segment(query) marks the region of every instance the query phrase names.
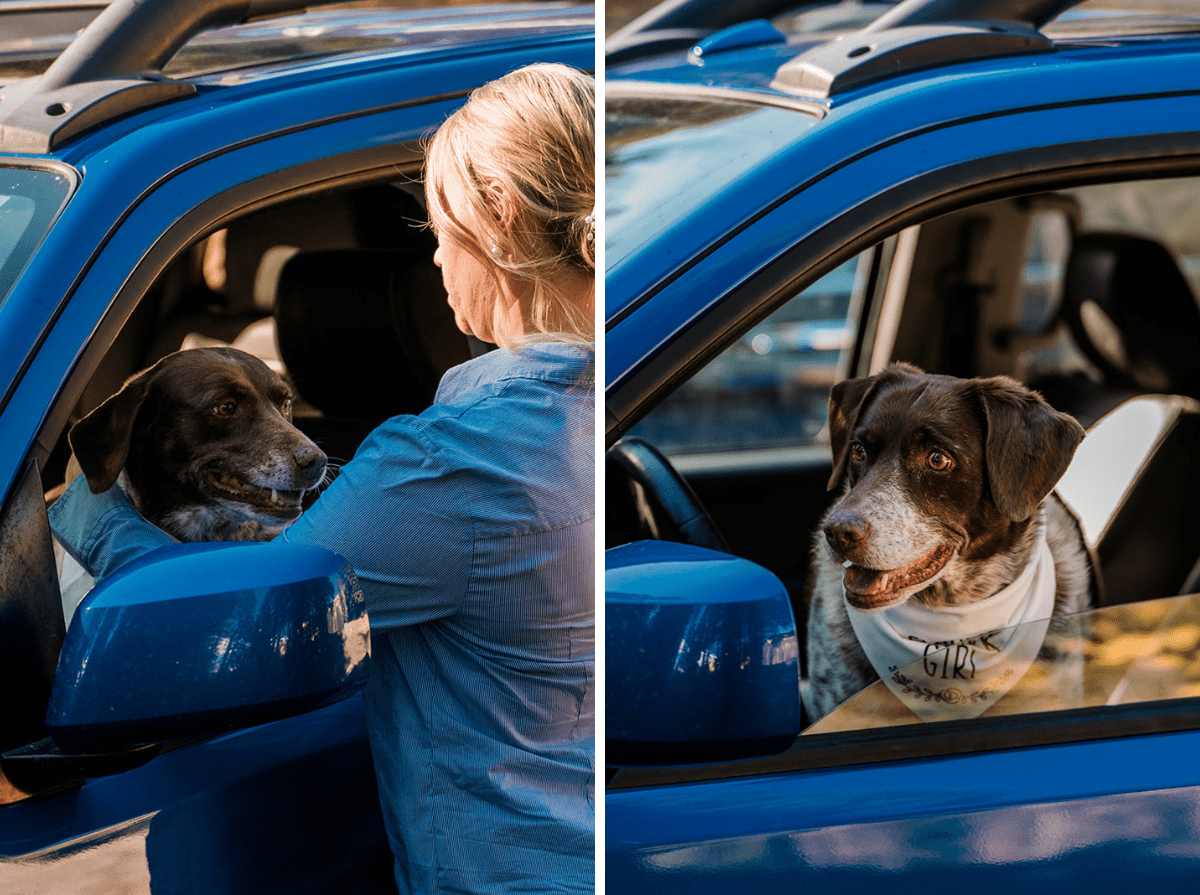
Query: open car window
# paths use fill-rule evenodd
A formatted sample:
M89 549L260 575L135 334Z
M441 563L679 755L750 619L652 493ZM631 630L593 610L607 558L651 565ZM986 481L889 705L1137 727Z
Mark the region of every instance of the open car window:
M1200 593L1145 602L1111 606L1076 615L1037 621L947 645L931 644L919 659L896 669L805 730L806 735L979 717L994 717L1200 697Z
M677 461L684 456L767 449L810 449L811 456L819 462L828 458L828 393L833 384L849 374L850 359L872 267L872 251L853 257L797 295L739 339L658 405L631 430Z

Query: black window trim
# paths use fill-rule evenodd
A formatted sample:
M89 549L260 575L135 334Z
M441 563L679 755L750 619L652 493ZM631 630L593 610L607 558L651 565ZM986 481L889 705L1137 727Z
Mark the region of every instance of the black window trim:
M1161 734L1200 729L1200 697L1139 703L1116 707L1100 706L1045 713L877 728L854 732L800 736L788 750L774 757L692 767L620 768L609 778L609 790L720 780L877 763L999 751Z

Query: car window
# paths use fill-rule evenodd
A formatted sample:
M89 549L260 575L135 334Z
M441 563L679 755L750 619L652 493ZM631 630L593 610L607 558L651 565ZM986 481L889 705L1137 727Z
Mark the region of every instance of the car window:
M836 268L763 320L655 408L632 430L669 455L698 454L771 448L827 446L827 405L830 386L847 375L866 285L870 253L862 254Z
M791 109L703 98L618 96L610 95L606 101L605 170L606 263L609 270L662 230L706 205L717 194L737 182L740 175L750 172L815 123L817 118Z
M0 167L0 304L4 300L18 276L42 240L73 189L73 178L64 172L41 169L10 167Z
M805 731L805 735L975 717L992 717L1200 697L1200 593L1151 601L1106 607L1090 612L1029 623L944 647L931 643L924 656L863 690Z

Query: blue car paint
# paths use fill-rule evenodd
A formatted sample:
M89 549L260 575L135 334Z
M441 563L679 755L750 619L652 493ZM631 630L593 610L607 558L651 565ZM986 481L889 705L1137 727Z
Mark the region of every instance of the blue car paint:
M190 744L159 755L142 767L119 774L91 779L78 788L0 807L0 891L54 893L76 891L76 885L120 873L129 891L290 892L393 892L391 860L379 810L361 700L357 695L304 715Z
M689 744L702 747L686 760L703 762L734 742L751 754L768 755L791 742L800 731L799 656L795 624L785 588L773 574L738 557L688 545L651 541L618 546L606 554L606 660L624 673L610 677L606 690L606 736L614 741L645 744L660 758L663 751L677 755ZM638 755L609 756L610 765L641 764ZM653 655L644 647L649 643L662 645Z
M430 44L307 62L199 78L199 95L141 112L87 133L50 156L6 156L0 163L58 168L80 179L76 191L0 309L0 494L11 494L48 412L122 289L157 275L141 261L155 246L177 240L181 249L197 232L196 208L231 208L274 196L271 177L311 162L334 177L380 168L379 151L429 135L475 86L528 63L551 61L591 70L595 61L594 32L586 11L545 8L543 30L471 29L466 44L457 44L452 26ZM393 892L392 858L382 826L361 700L354 694L322 709L215 737L175 743L141 767L89 779L77 785L0 805L0 891L54 893L121 880L122 891L295 892ZM151 699L157 681L140 681Z
M606 333L608 388L618 387L648 360L722 300L726 294L762 270L798 242L826 228L836 228L838 219L894 188L933 172L978 163L981 158L1012 155L1044 145L1093 143L1102 148L1104 140L1157 136L1181 131L1200 113L1200 95L1190 92L1153 99L1099 102L981 117L966 116L963 123L935 127L890 143L880 140L878 131L855 145L880 146L849 160L833 160L828 168L811 167L806 187L739 231L735 229L704 257L704 263L689 267L681 261L667 284L655 287L650 278L664 279L655 269L663 253L649 250L636 256L643 285L632 287L623 270L615 270L606 281L612 301L610 315L624 314ZM781 193L788 172L800 164L800 150L794 149L791 158L766 165L746 181L744 192L732 191L692 217L703 222L748 219L747 202L757 198L767 206ZM824 122L800 142L805 160L816 156L835 139ZM660 238L695 236L699 229L672 229ZM635 302L639 289L655 290L652 301ZM763 189L763 181L770 183L770 194Z
M1192 879L1200 869L1196 814L1200 801L1200 771L1186 757L1200 746L1200 732L1187 733L788 773L664 787L609 791L606 797L606 878L611 891L693 892L697 890L757 892L860 891L868 885L885 885L891 892L929 892L962 883L986 891L1049 891L1053 883L1069 891L1117 892L1156 881Z
M213 102L205 96L156 109L130 120L129 132L109 145L92 146L100 137L86 138L63 151L63 159L84 173L80 187L0 311L0 389L22 383L3 410L5 426L29 439L0 454L0 491L11 486L41 418L112 299L150 246L175 222L206 198L237 189L284 168L425 137L466 98L421 104L399 101L388 111L350 115L365 96L396 96L396 72L380 71L369 77L355 75L349 84L314 76L285 98L253 85L247 102ZM591 39L578 37L551 47L501 53L471 66L448 64L453 76L436 61L431 67L447 88L465 88L539 59L553 59L584 68L590 64L594 50ZM53 320L54 325L26 373L20 368ZM125 207L137 196L130 213L114 222L112 209ZM46 296L63 296L61 317L55 320L56 304ZM202 114L184 105L207 102Z
M252 543L246 544L185 544L166 546L130 563L92 589L75 611L61 651L45 723L56 743L86 752L194 735L243 717L251 721L269 712L311 709L366 681L370 628L363 594L346 560L324 549L299 545Z
M606 320L618 319L646 295L655 293L697 255L713 251L774 203L785 202L855 161L869 160L867 180L842 181L847 206L861 202L904 180L904 172L891 173L891 159L876 154L924 134L932 138L911 151L922 153L923 172L960 161L1050 144L1035 127L1042 125L1018 116L1044 109L1051 114L1043 115L1074 143L1088 136L1055 121L1068 110L1100 139L1133 134L1187 132L1189 119L1157 114L1138 100L1136 115L1119 105L1123 98L1139 100L1150 95L1195 94L1194 66L1200 58L1200 44L1190 40L1167 51L1155 43L1119 48L1065 49L1022 66L1005 65L1004 60L957 65L951 73L933 72L904 79L900 85L874 90L861 89L829 105L828 113L796 142L780 146L777 154L728 186L725 193L694 213L682 218L606 275ZM994 117L1005 144L993 148L989 135L964 132L952 141L943 131ZM623 355L608 363L610 383L627 373L629 361ZM809 198L813 210L834 221L833 210ZM697 87L720 83L719 72L712 77L696 77ZM711 286L697 296L701 300L713 294ZM621 79L618 72L612 79L617 90ZM622 350L625 338L612 340Z
M606 879L610 891L667 893L704 891L791 892L1077 891L1122 892L1148 885L1187 886L1200 872L1200 773L1189 757L1200 744L1200 733L1188 731L1009 749L1002 731L991 731L971 754L899 760L854 751L851 765L814 768L805 765L806 739L768 764L771 772L731 764L685 775L670 767L641 777L619 772L606 794ZM1061 164L1147 159L1197 151L1194 123L1200 107L1195 74L1200 48L1193 36L1068 47L1038 58L973 62L896 78L825 102L820 122L692 214L681 216L639 250L616 264L606 279L606 369L609 395L634 382L668 346L680 355L707 348L711 335L694 336L699 322L755 280L772 284L754 295L793 294L867 222L903 213L928 181L949 190L997 175L1037 170L1037 150L1056 147ZM770 47L712 54L697 67L676 56L616 66L608 74L615 96L622 80L634 81L639 95L677 96L719 89L733 99L766 91L773 69L804 46ZM820 738L853 752L853 737ZM741 305L722 319L737 320L755 310ZM627 406L610 404L610 423L619 422ZM608 666L608 687L624 670Z

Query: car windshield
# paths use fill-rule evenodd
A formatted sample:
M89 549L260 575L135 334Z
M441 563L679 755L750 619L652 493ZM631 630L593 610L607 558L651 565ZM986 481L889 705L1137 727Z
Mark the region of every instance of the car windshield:
M684 96L609 96L606 101L605 171L606 263L609 270L670 225L697 211L713 197L814 125L816 117L796 110L721 99Z
M1033 622L947 645L930 644L925 655L866 688L805 731L807 735L945 720L1036 713L1200 696L1200 594L1106 607L1086 613Z
M7 297L12 287L48 231L50 226L63 206L73 187L72 179L63 172L41 169L10 167L0 167L0 304Z

